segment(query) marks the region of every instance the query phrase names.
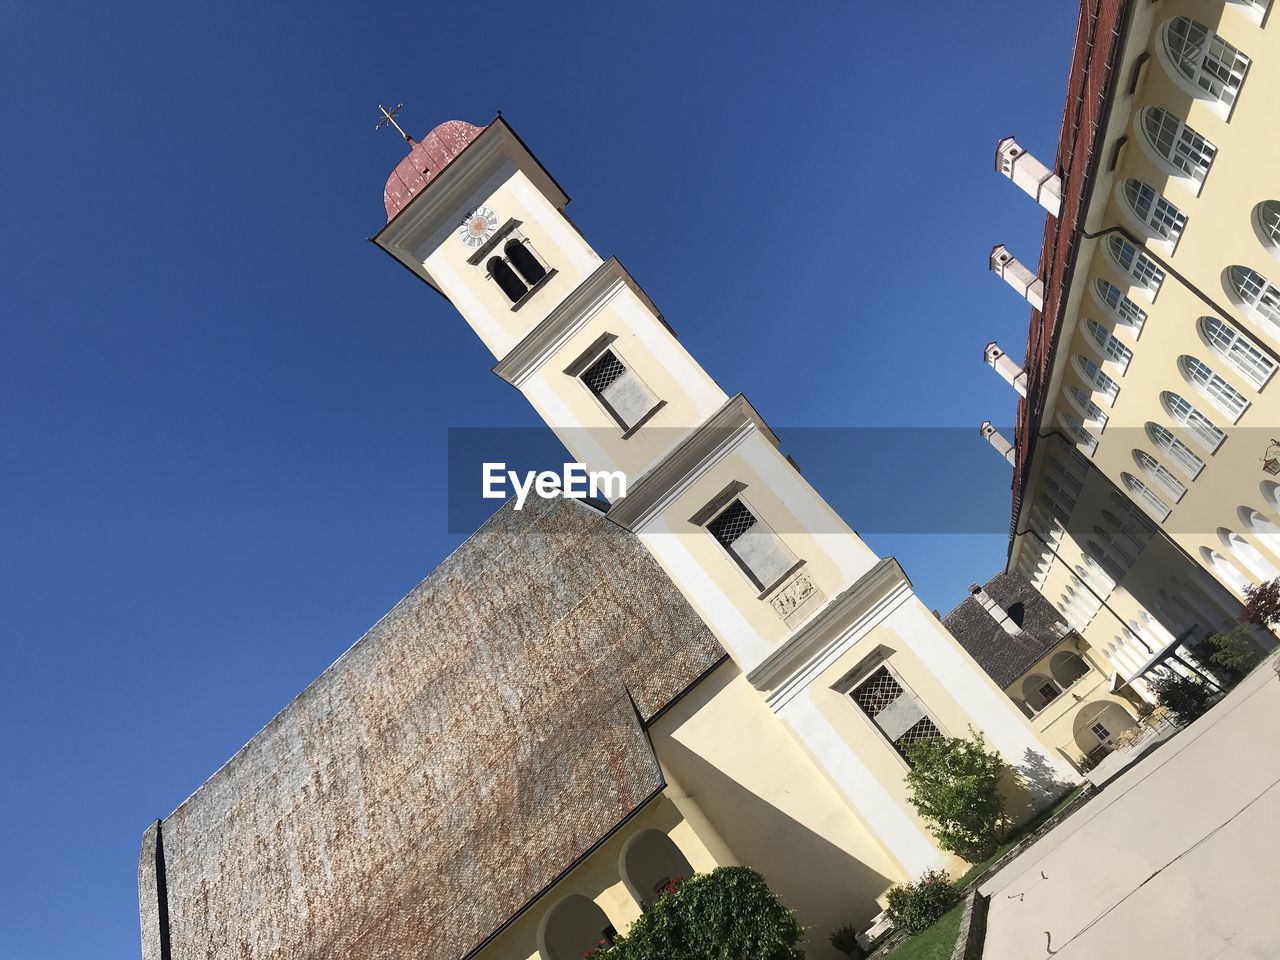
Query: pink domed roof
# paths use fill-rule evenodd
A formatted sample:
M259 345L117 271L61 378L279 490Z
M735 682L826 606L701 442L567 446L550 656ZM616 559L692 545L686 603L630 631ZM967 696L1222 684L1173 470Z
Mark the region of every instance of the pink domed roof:
M420 192L467 146L482 132L483 128L462 121L454 120L437 125L421 142L413 143L410 152L395 168L388 179L384 191L384 203L389 221L405 207Z

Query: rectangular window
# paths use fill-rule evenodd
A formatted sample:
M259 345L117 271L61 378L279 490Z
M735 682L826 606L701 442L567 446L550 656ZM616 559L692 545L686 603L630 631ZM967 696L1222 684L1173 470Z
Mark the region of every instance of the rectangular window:
M611 348L607 349L581 374L580 379L624 430L634 428L656 409L659 402L634 372L628 369Z
M706 528L748 575L761 591L769 589L796 566L797 558L768 526L757 518L741 499L735 497L723 510L706 524Z
M900 683L886 665L882 665L852 690L850 696L904 759L908 759L909 749L918 742L942 738L941 732L932 719L926 714L920 701Z

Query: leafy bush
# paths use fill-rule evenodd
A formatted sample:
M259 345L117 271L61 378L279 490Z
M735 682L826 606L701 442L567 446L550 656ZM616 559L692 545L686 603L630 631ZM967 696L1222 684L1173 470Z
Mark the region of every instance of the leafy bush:
M857 932L852 925L846 925L837 929L830 935L829 940L833 948L842 953L851 960L862 960L865 956L865 952L857 940Z
M911 934L917 934L928 928L950 910L961 899L960 894L945 872L932 870L924 873L916 882L903 884L893 887L888 893L888 913L896 928Z
M1161 706L1165 707L1180 725L1186 726L1205 713L1209 709L1212 692L1206 684L1172 671L1150 682Z
M943 738L917 743L910 752L911 769L906 776L910 802L928 823L939 845L973 863L982 861L993 853L1001 839L1000 829L1005 819L1004 800L999 784L1008 767L1000 755L987 747L982 734L971 729L967 738Z
M1246 604L1240 615L1240 621L1266 628L1280 623L1280 578L1256 585L1250 584L1245 587Z
M1248 628L1242 624L1227 633L1213 633L1206 640L1206 645L1213 651L1209 657L1209 662L1225 671L1234 685L1244 678L1260 661L1260 657L1250 637Z
M612 947L591 954L604 960L793 960L801 960L803 954L798 945L804 933L793 912L781 904L758 873L746 867L722 867L680 883L664 894L634 923L628 933L615 939Z

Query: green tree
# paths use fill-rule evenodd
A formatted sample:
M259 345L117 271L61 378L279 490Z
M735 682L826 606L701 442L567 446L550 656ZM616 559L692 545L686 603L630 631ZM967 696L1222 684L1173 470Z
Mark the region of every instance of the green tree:
M801 960L803 953L798 945L804 933L793 912L781 904L758 873L746 867L722 867L672 886L609 948L595 951L591 957L606 960Z
M1151 681L1151 685L1157 696L1159 703L1171 713L1180 725L1186 726L1205 713L1209 709L1212 692L1208 685L1199 680L1192 679L1176 672L1170 672Z
M912 767L906 778L910 802L927 822L941 847L973 863L979 862L992 854L1000 842L1002 826L1006 818L1000 784L1008 768L1001 756L987 746L981 733L970 729L968 738L943 738L917 743L908 754Z
M1206 640L1206 645L1213 651L1208 658L1211 664L1220 668L1228 674L1232 683L1237 683L1247 675L1260 661L1259 655L1250 637L1248 627L1243 624L1228 632L1211 634Z

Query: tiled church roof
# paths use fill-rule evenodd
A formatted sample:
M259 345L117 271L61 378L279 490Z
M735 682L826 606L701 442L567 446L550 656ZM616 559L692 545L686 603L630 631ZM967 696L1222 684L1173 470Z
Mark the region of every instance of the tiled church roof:
M966 598L941 620L945 627L999 686L1005 688L1018 679L1060 642L1061 636L1055 628L1062 620L1061 613L1029 582L1017 573L1000 573L983 585L986 593L1005 610L1018 603L1023 605L1022 634L1012 637L973 596Z
M643 723L723 658L723 650L638 540L580 501L530 499L521 512L504 506L160 825L172 956L184 960L302 960L358 957L362 960L447 960L464 956L663 785ZM144 844L141 872L144 905L157 878Z

